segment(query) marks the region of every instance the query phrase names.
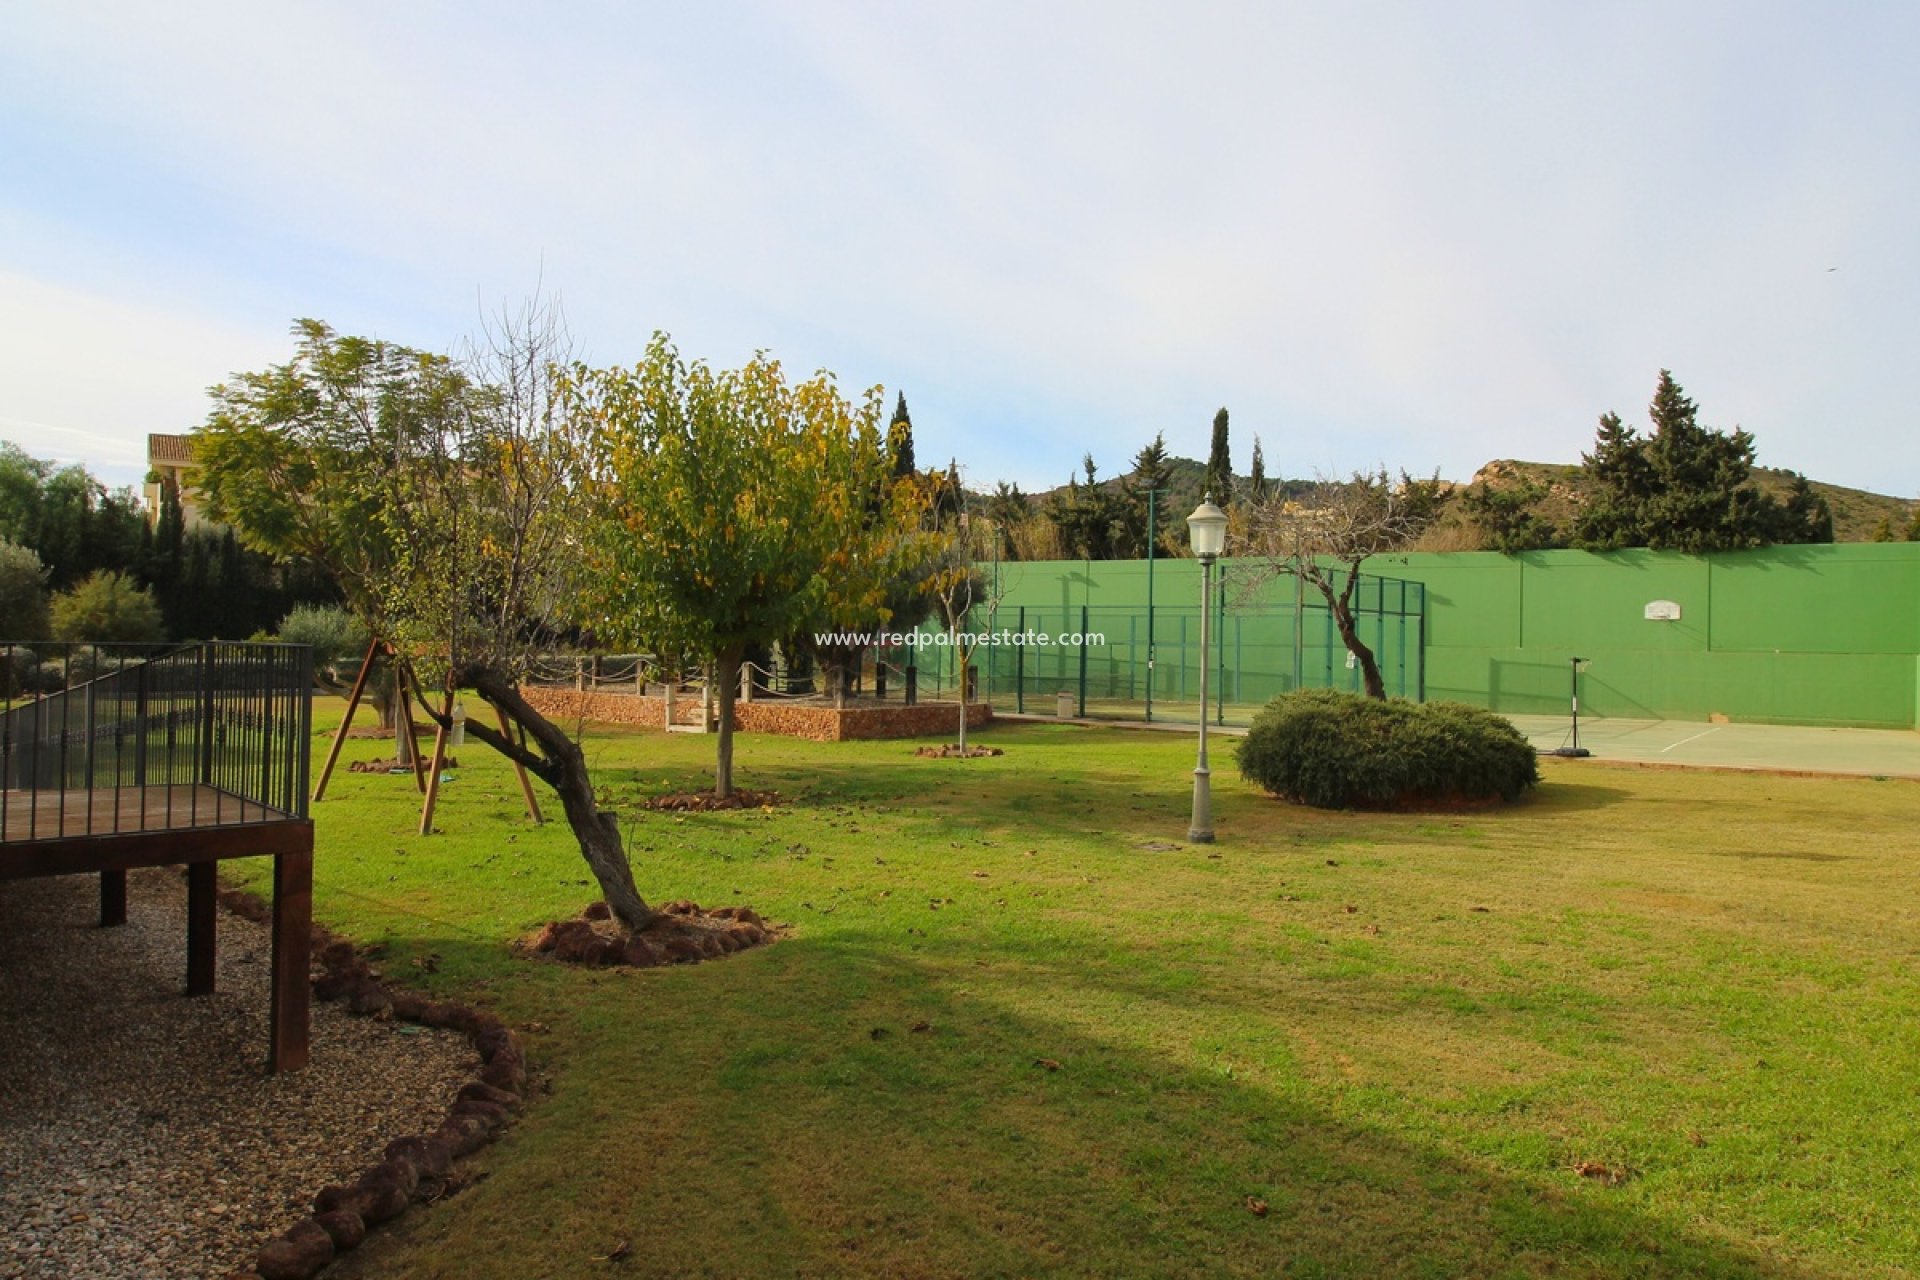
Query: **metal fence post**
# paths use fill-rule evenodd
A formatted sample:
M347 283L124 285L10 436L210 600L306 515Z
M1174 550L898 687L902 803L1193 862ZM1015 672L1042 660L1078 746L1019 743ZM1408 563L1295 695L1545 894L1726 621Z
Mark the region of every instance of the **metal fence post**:
M1087 647L1088 607L1084 604L1081 608L1080 630L1078 697L1078 717L1086 718Z
M1015 697L1017 714L1024 714L1024 694L1025 690L1024 657L1026 646L1023 642L1016 645ZM1024 641L1026 630L1026 606L1019 606L1019 618L1020 638Z

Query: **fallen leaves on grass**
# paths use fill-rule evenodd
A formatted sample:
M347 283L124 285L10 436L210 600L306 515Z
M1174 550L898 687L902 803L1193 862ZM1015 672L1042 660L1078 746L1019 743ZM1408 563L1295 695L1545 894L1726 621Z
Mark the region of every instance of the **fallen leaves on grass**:
M1050 1072L1056 1072L1062 1069L1062 1064L1057 1060L1042 1057L1035 1060L1034 1065L1042 1068Z
M1245 1198L1245 1206L1254 1216L1264 1218L1269 1212L1270 1207L1267 1201L1248 1194Z
M909 1028L911 1033L924 1033L929 1032L933 1029L933 1025L929 1020L922 1019Z
M1624 1167L1613 1166L1603 1162L1591 1161L1582 1161L1573 1165L1571 1170L1581 1177L1599 1181L1610 1186L1617 1185L1630 1177L1630 1171Z
M639 808L653 811L700 812L756 808L769 811L780 802L779 793L771 791L761 792L739 790L724 798L717 797L710 792L668 794L644 798L638 801Z

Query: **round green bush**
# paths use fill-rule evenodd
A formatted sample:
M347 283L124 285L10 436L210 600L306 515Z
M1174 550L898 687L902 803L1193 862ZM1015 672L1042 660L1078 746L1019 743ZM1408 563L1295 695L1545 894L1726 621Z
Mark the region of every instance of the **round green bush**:
M1284 799L1326 808L1397 808L1498 798L1511 801L1540 780L1535 750L1511 723L1489 711L1455 703L1420 704L1372 699L1330 690L1302 690L1276 698L1258 713L1237 751L1242 777Z

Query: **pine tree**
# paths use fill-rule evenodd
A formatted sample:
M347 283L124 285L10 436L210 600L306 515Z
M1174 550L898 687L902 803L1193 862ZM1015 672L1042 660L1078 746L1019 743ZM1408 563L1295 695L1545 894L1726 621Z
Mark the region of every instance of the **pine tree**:
M1576 545L1591 550L1609 550L1645 544L1646 505L1652 493L1652 476L1641 438L1612 411L1601 416L1593 452L1582 456L1583 466L1593 491L1576 519L1574 533Z
M1212 500L1223 508L1233 502L1233 474L1229 449L1229 414L1227 408L1221 407L1214 416L1211 449L1205 473L1205 487Z
M902 391L898 394L896 406L888 427L887 438L888 449L892 459L892 474L896 480L916 474L912 421Z
M1778 515L1767 541L1778 544L1828 544L1833 542L1833 521L1828 503L1814 491L1804 474L1795 472L1786 502L1774 504L1770 510Z
M1172 464L1164 443L1164 433L1157 433L1153 440L1136 453L1131 472L1123 482L1117 513L1118 526L1113 549L1117 558L1138 558L1146 555L1148 539L1166 528L1166 500L1172 480ZM1157 511L1158 520L1150 519Z
M1575 544L1595 551L1637 546L1697 553L1753 547L1771 543L1832 541L1831 512L1800 476L1787 503L1780 503L1750 483L1755 454L1754 437L1740 428L1724 433L1698 425L1697 406L1663 368L1650 409L1651 432L1641 437L1611 413L1602 417L1594 451L1582 458L1592 493L1574 525Z
M1113 497L1098 481L1097 466L1089 452L1083 457L1084 484L1076 477L1071 478L1065 494L1057 493L1049 500L1047 516L1056 525L1063 547L1078 557L1094 560L1115 559L1114 531L1119 513Z
M1265 472L1263 453L1260 438L1256 434L1252 452L1250 474L1248 486L1248 497L1255 505L1264 502L1268 495L1270 486Z

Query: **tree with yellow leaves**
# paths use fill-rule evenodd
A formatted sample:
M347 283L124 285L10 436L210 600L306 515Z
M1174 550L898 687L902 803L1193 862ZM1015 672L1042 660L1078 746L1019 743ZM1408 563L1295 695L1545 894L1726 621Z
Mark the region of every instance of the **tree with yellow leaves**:
M599 517L586 544L599 584L590 625L601 638L710 662L720 709L714 794L724 798L733 792L733 709L741 661L750 646L782 640L804 626L883 619L887 585L916 553L917 489L892 484L878 387L851 403L827 372L790 384L778 362L760 353L737 371L684 360L666 335L655 335L642 362L629 368L573 368L566 388L572 414L591 424Z

